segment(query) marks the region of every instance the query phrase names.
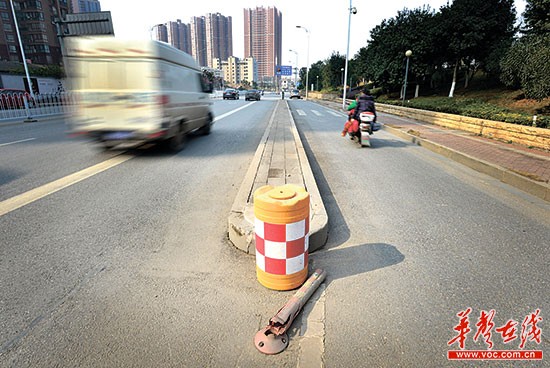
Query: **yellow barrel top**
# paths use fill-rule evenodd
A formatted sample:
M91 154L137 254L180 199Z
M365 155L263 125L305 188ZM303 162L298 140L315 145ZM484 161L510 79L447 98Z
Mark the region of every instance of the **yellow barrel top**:
M258 188L254 193L254 213L256 218L265 222L271 223L286 224L300 221L309 217L309 193L302 187L292 184L284 184L286 185L275 187L268 185Z

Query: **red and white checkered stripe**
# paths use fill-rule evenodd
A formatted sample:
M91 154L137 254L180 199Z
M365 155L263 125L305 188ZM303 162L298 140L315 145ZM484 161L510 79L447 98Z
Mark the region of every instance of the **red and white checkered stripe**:
M309 218L294 223L286 224L274 224L266 223L256 218L255 223L256 253L256 265L263 271L270 274L279 275L290 275L302 271L307 264L308 258L309 234Z

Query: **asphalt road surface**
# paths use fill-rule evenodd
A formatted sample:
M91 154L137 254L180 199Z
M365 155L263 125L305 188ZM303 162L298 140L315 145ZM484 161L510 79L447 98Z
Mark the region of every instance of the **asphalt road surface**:
M459 366L461 362L448 362L447 350L459 350L458 344L447 345L458 334L454 329L460 320L456 313L472 308L469 316L471 332L466 336L465 349L488 350L482 337L474 338L481 311L495 310L493 334L494 350L518 350L523 319L540 308L542 318L550 308L549 283L550 205L420 147L405 142L383 131L374 134L371 148L363 148L339 135L345 118L335 119L332 111L318 105L302 101L291 103L298 128L302 133L329 217L330 229L328 245L310 257L312 266L326 269L328 274L325 295L325 362L327 367L420 367ZM511 319L519 322L517 339L507 344L495 330ZM543 326L541 344L529 341L525 349L542 350L549 342Z
M183 151L173 155L153 148L100 152L84 142L67 137L63 121L0 126L0 203L18 196L29 201L0 215L0 367L92 367L99 366L218 367L305 366L301 319L294 324L289 347L276 357L258 354L251 340L294 292L270 292L256 282L254 257L232 248L227 238L227 215L275 105L268 95L260 102L216 101L213 107L217 120L210 135L191 137ZM465 363L447 361L447 351L459 348L447 344L456 334L459 312L471 308L471 330L465 342L467 349L487 349L481 338L474 342L475 325L481 311L495 310L495 328L512 319L520 322L538 308L545 319L548 308L550 221L548 204L382 131L374 134L372 148L361 148L339 135L345 118L339 113L304 100L289 102L300 131L329 216L329 239L326 247L310 256L310 270L320 266L328 272L321 299L323 344L318 353L326 367L458 366ZM543 351L549 342L542 322L542 344L528 340L526 348ZM519 338L506 345L494 331L495 348L517 350Z

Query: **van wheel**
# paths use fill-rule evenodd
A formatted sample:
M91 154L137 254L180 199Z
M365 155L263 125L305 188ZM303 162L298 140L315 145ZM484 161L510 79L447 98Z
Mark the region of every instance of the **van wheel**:
M168 139L166 143L166 147L171 151L173 152L177 152L181 151L184 147L186 142L186 137L183 131L181 124L179 127L179 131L172 137Z
M106 141L101 141L95 145L97 150L100 151L107 151L113 149L116 145L117 144L112 142Z
M211 131L212 121L212 116L209 115L207 119L207 124L202 127L198 129L198 133L202 135L209 135Z

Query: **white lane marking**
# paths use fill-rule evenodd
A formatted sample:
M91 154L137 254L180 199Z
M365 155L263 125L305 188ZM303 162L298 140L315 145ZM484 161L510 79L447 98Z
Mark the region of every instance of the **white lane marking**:
M213 120L214 122L220 120L237 112L250 106L256 102L251 102L241 107L234 110L228 112L219 116L214 118Z
M8 213L47 196L70 186L95 175L136 157L132 155L120 155L62 178L36 188L6 200L0 202L0 216L4 215Z
M306 116L306 114L303 110L299 109L296 110L299 115L302 116Z
M31 138L27 139L16 141L0 144L0 147L24 142L35 140L37 138Z
M329 110L325 110L325 111L334 116L339 117L343 116L343 114L335 112L336 111Z
M323 116L322 113L318 112L320 111L315 110L311 110L315 115L319 116Z
M57 180L8 199L0 202L0 216L1 216L63 189L120 164L136 157L131 155L120 155L110 159ZM220 120L252 105L254 102L248 104L217 117L214 121ZM22 141L5 143L4 145L22 142Z

